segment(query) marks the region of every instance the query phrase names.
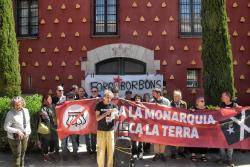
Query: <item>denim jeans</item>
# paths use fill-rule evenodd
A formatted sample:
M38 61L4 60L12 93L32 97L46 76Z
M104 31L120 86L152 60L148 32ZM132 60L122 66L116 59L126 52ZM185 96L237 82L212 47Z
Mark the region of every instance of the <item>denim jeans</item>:
M233 149L229 148L231 149L227 149L221 148L220 151L220 155L222 160L227 161L232 161L233 151Z
M95 152L96 150L96 134L87 134L86 133L85 138L87 149L88 152Z
M71 135L63 139L62 140L61 144L62 150L62 152L64 155L68 153L69 152L68 147L68 139L69 137L72 143L73 151L74 154L77 154L78 149L77 136L78 135Z

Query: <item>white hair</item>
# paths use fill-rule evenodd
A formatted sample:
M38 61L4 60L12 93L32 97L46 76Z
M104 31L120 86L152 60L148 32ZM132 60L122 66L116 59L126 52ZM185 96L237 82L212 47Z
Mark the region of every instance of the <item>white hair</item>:
M181 97L182 97L182 92L179 90L174 90L173 94L178 95Z
M104 93L104 98L106 96L110 96L112 99L114 97L114 93L113 95L112 91L108 90L105 90Z
M15 104L15 103L22 102L22 107L25 107L26 105L24 98L20 96L17 96L13 98L10 103L11 107L14 108Z

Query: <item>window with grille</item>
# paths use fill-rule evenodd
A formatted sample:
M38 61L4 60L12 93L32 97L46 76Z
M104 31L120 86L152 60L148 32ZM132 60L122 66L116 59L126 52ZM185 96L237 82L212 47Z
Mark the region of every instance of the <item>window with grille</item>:
M117 35L118 33L118 5L117 0L94 0L94 35Z
M180 35L185 36L201 36L202 32L201 21L201 0L180 0Z
M200 82L199 84L200 80L200 74L201 70L199 69L188 69L187 72L187 87L190 88L196 88L200 87Z
M135 59L128 58L124 58L120 57L121 58L113 58L102 61L96 64L96 74L99 75L133 75L142 74L146 74L146 64L143 62L139 61Z
M36 0L18 0L17 3L17 36L37 36L38 34L38 1Z

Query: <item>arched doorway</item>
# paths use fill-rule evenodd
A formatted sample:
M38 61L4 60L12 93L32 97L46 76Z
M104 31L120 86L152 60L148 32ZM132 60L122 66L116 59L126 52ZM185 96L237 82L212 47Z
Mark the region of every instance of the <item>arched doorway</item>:
M124 69L119 71L119 76L122 72L125 76L125 74L142 74L140 73L146 74L144 73L151 74L156 74L159 69L160 71L160 60L155 60L154 51L149 49L142 46L131 44L122 43L118 43L114 44L109 44L101 46L87 52L87 57L86 61L82 61L81 64L81 70L85 72L85 76L87 76L91 74L99 74L104 73L104 70L100 71L100 67L103 62L103 70L105 65L110 68L112 67L109 65L115 62L118 64L116 68L119 69ZM136 64L135 67L138 67L138 69L128 69L122 68L122 65L127 63L132 64ZM112 71L108 70L105 74L112 74L110 73L115 71L114 70L114 68ZM83 79L81 83L83 85L85 85L85 80ZM98 71L96 68L97 66L99 69ZM141 64L141 66L139 65L138 64Z
M96 68L95 66L96 72L94 72L98 75L131 75L146 74L146 63L143 62L135 59L122 57L117 57L119 58L112 58L104 60L100 62L96 63Z

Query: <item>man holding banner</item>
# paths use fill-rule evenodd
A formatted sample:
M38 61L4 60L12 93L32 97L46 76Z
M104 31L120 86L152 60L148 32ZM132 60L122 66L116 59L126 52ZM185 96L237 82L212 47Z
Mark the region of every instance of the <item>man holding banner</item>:
M97 161L98 167L104 167L105 165L105 160L106 148L107 150L107 167L113 167L113 163L114 145L115 141L114 140L114 119L118 117L118 113L117 106L112 103L111 101L114 96L112 92L110 90L106 90L104 93L103 101L99 102L96 106L96 118L98 126L97 127L97 155Z
M163 105L170 106L170 102L166 97L165 99L162 95L161 97L161 89L157 88L156 88L152 90L152 94L153 98L151 101L151 102ZM155 155L152 160L154 161L158 161L156 160L161 159L162 161L166 161L166 158L164 154L165 152L165 145L158 144L154 144L154 149Z

